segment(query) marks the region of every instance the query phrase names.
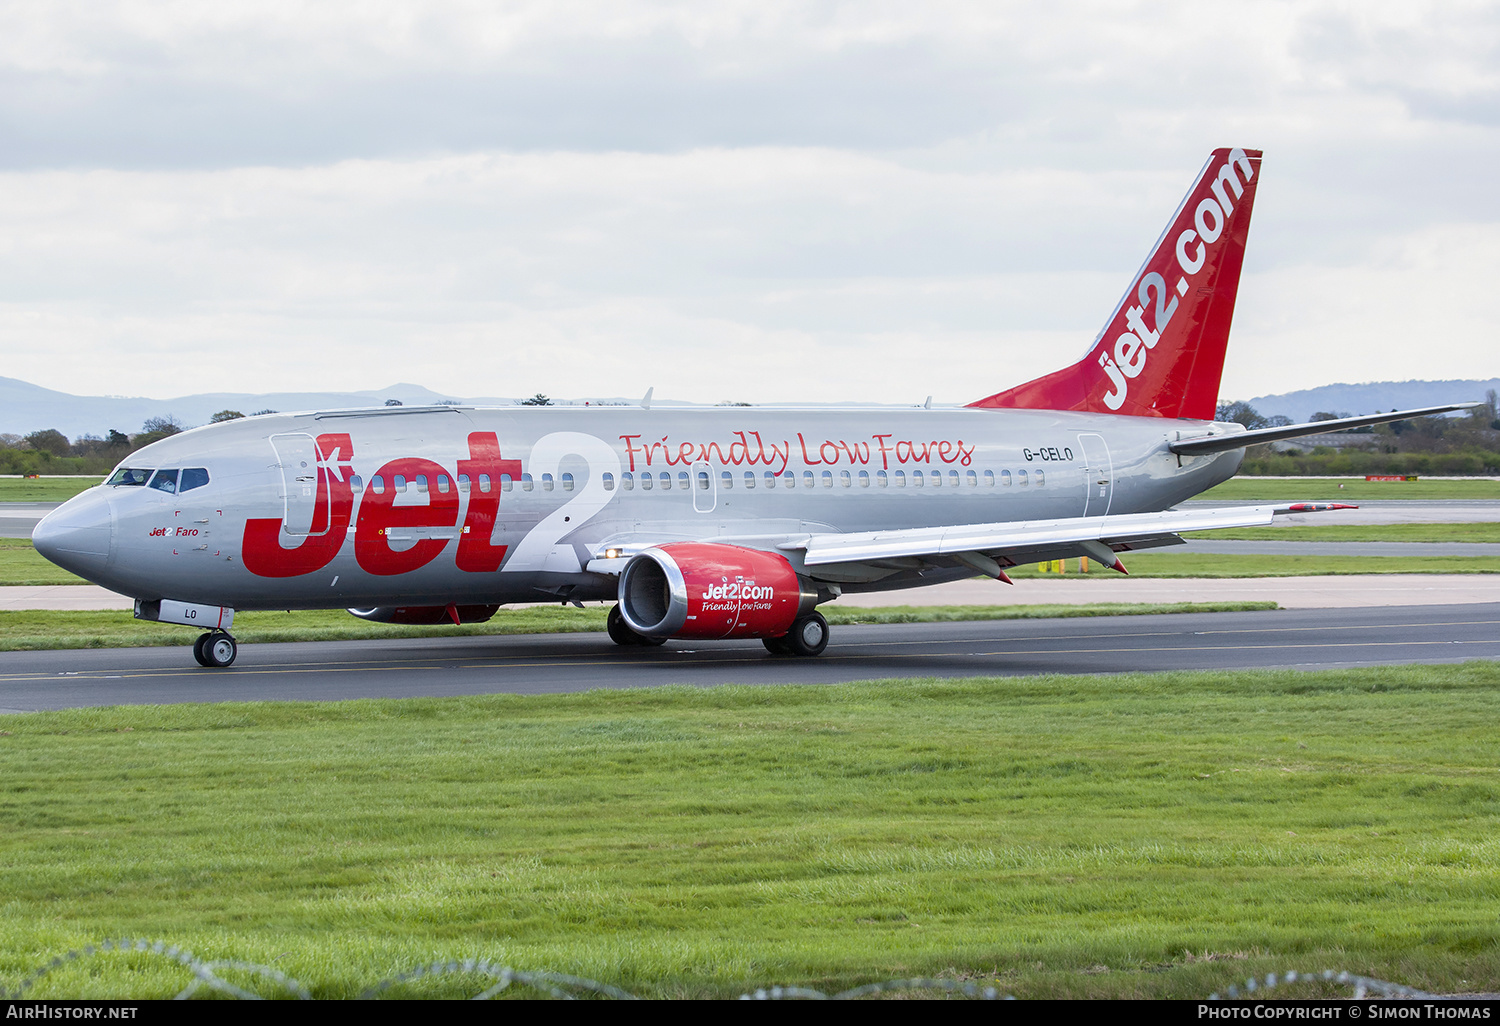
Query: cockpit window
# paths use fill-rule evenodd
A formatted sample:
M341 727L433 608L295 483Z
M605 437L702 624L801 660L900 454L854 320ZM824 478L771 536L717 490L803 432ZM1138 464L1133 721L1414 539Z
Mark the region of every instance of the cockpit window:
M206 468L186 468L181 471L178 486L179 493L188 491L206 485L209 481L209 476Z
M131 468L119 468L109 479L106 484L112 486L140 486L146 484L152 473L151 469Z
M178 469L163 469L156 472L151 479L149 487L174 495L177 491Z

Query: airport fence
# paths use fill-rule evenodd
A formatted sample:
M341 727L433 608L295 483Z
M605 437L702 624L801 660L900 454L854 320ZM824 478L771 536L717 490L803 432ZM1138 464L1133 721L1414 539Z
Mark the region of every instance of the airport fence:
M310 991L302 982L272 967L244 961L202 959L186 949L162 941L128 937L108 940L58 955L26 976L14 990L0 996L21 1001L45 976L69 964L110 953L134 953L160 958L181 966L192 978L174 998L185 1001L204 991L223 997L247 1000L274 998L312 999ZM489 1000L516 986L542 996L566 1000L587 997L634 1000L637 996L607 983L555 972L517 970L479 957L422 964L377 981L359 995L361 999L376 999L417 980L456 976L477 977L484 981L470 999ZM801 986L776 986L742 994L739 1000L850 1000L903 992L986 1000L1013 1000L993 987L947 979L913 978L874 982L832 994ZM1400 984L1341 971L1325 970L1315 973L1288 972L1251 978L1209 995L1208 1000L1241 999L1264 996L1277 989L1300 983L1324 982L1350 988L1352 998L1436 999L1445 997ZM224 973L240 973L249 978L248 987L224 979Z

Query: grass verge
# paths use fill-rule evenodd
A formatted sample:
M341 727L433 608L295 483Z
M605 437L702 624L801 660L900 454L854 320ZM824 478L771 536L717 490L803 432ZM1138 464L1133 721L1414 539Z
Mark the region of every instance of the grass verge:
M37 552L29 539L0 538L0 586L30 586L81 585L89 582L48 561Z
M873 682L828 686L669 688L545 696L108 708L0 717L0 977L8 986L56 954L108 936L163 937L207 957L272 963L326 997L351 997L375 981L427 961L471 956L597 978L648 996L726 996L778 982L831 990L874 979L925 974L988 981L1020 997L1200 997L1253 974L1334 967L1446 992L1500 989L1500 736L1500 666L1488 662L1438 667ZM188 982L187 973L139 955L113 955L58 969L31 997L169 997ZM453 978L399 987L391 996L462 996L485 984Z
M1287 479L1238 476L1195 497L1200 500L1253 500L1257 501L1320 500L1449 499L1500 499L1500 480L1426 480L1395 482L1369 482L1360 477Z
M547 607L501 610L489 623L454 626L418 627L368 623L340 610L249 612L236 614L233 635L243 643L292 642L604 631L607 608L597 606L583 609ZM127 611L0 611L0 651L188 645L197 633L196 629L135 620ZM974 606L860 608L825 606L822 610L831 624L909 623L1259 610L1278 608L1275 602L1184 603L1165 604L1107 603L1080 605Z
M1454 556L1450 557L1225 555L1150 551L1123 553L1120 558L1133 578L1229 578L1391 574L1477 574L1500 573L1500 557ZM1054 577L1058 575L1039 571L1034 563L1006 571L1013 578ZM1117 574L1096 564L1088 575L1077 575L1086 579L1115 579ZM1076 576L1077 560L1068 560L1069 576Z
M62 502L103 481L103 476L95 477L43 477L31 479L21 478L0 478L0 502Z
M1303 526L1270 527L1184 532L1181 537L1191 539L1216 540L1248 540L1302 542L1445 542L1500 543L1500 523L1479 522L1475 523L1421 523L1377 525Z

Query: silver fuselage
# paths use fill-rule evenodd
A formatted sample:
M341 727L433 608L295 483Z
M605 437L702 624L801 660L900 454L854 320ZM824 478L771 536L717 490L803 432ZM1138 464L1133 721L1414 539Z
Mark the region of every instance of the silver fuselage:
M140 600L167 598L247 610L611 599L616 577L587 569L610 549L626 552L670 541L715 540L768 549L798 534L887 530L1159 511L1233 476L1244 451L1182 459L1166 450L1169 441L1235 427L1202 422L1031 410L862 408L664 408L576 407L391 409L268 415L190 430L141 449L121 465L129 468L204 468L209 483L176 494L144 486L98 486L49 514L34 535L39 551L90 580ZM243 551L250 522L272 522L287 553L306 545L330 555L317 569L276 576L253 572ZM973 574L971 570L929 568L844 573L840 591L902 589ZM479 557L459 557L466 524L485 525ZM348 484L346 517L330 512L329 480ZM477 458L475 446L493 434L500 461ZM418 545L422 565L391 572ZM498 569L473 569L505 545ZM488 503L491 519L470 517L474 503ZM385 521L375 515L375 495L384 496ZM392 511L402 511L406 526L390 526ZM425 524L422 506L444 511ZM399 490L391 466L407 469ZM334 454L327 439L345 437Z

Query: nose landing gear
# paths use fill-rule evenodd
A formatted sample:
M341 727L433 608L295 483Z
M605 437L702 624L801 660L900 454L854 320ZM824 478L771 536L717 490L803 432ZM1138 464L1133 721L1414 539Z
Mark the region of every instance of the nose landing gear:
M228 634L220 631L214 631L202 635L194 642L193 653L196 660L201 666L212 668L225 668L233 663L237 654L237 644L234 638Z

